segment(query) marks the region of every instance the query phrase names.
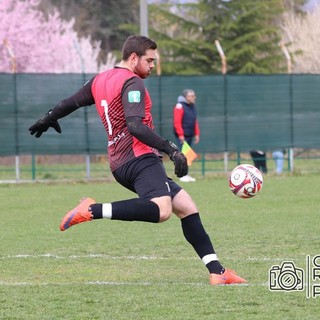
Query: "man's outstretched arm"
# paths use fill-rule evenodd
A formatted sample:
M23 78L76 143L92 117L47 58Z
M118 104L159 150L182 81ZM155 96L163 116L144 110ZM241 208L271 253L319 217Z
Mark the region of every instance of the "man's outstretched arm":
M58 133L62 132L61 128L57 120L68 115L76 110L81 107L90 105L94 104L94 99L91 92L91 86L94 79L91 79L79 90L76 93L69 97L60 101L54 108L49 110L46 114L32 125L29 129L30 134L38 138L51 127L55 129Z

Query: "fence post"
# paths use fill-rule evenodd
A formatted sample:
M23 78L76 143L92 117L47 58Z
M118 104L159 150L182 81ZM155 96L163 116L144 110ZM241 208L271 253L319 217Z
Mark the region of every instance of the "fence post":
M293 119L293 89L292 68L292 61L291 56L285 45L285 44L282 40L280 44L280 45L285 56L287 61L287 72L289 76L289 91L290 111L290 145L288 159L289 171L293 173L293 157L294 137L294 129L293 124L294 126Z
M85 127L86 145L86 153L85 157L86 161L86 178L89 179L90 179L91 172L90 168L90 149L89 134L88 117L88 112L87 107L88 106L84 107L84 115Z
M162 76L161 62L161 58L160 54L158 50L156 50L156 69L158 84L157 88L158 86L159 104L158 102L159 108L159 114L158 112L159 120L159 133L161 137L163 134L163 130L162 111L162 79L161 74Z
M88 112L87 107L84 107L84 119L86 143L86 153L85 157L86 167L86 178L90 180L90 148L89 139L88 120ZM86 81L86 76L85 61L82 54L81 49L78 42L74 41L73 43L77 53L78 53L80 61L82 72L82 86Z
M237 165L240 165L241 163L241 155L239 150L237 150Z
M17 92L17 82L16 75L17 71L16 64L16 57L12 49L9 45L8 40L5 38L3 41L3 43L8 52L9 56L10 56L12 65L13 83L14 104L15 126L15 146L16 150L15 161L15 165L16 181L18 182L20 179L20 168L19 147L18 126L18 113Z
M290 74L289 77L289 83L290 101L290 147L289 151L290 157L289 156L290 166L290 172L293 172L293 157L294 139L294 125L293 98L293 83L292 74Z
M225 142L224 163L224 171L227 172L228 170L228 147L227 118L227 80L226 76L227 72L227 60L223 50L218 40L215 40L215 44L220 56L221 60L221 72L223 76L224 84L224 124Z
M32 180L35 180L36 178L36 166L35 155L36 154L32 153Z
M293 148L289 148L288 155L288 160L289 172L293 172L294 168L294 163L293 159L294 157L293 152Z
M205 174L205 154L203 151L201 159L201 166L202 176L206 175Z

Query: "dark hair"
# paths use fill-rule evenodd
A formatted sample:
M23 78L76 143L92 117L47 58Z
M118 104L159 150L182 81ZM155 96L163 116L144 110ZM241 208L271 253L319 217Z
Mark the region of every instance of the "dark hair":
M156 50L157 48L157 44L152 40L147 37L143 36L138 36L132 35L127 38L127 39L124 44L122 50L122 60L127 61L130 56L132 53L136 53L138 57L145 55L147 50L149 49Z

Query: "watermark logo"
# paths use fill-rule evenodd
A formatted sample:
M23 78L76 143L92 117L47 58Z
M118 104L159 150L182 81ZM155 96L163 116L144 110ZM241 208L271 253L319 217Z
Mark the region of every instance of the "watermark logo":
M299 290L304 290L304 284L303 280L304 276L304 270L296 267L292 261L285 261L279 266L273 266L269 271L269 286L270 290L282 290L286 291Z
M272 291L284 291L288 292L297 291L301 291L305 290L306 296L308 298L315 298L320 295L320 255L313 256L307 255L305 269L297 267L293 261L283 261L280 265L276 265L272 266L269 270L269 289Z

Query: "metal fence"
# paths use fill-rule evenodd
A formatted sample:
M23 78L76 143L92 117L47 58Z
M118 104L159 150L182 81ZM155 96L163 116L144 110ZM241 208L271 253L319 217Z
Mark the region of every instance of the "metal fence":
M239 154L248 152L252 149L260 149L268 151L279 148L296 149L320 149L320 110L319 106L320 96L320 75L286 75L223 75L201 76L167 76L151 77L146 80L146 85L152 97L154 121L158 133L170 139L174 139L172 131L172 111L178 97L185 88L195 89L197 96L196 104L202 139L195 149L200 154L224 153L228 157L232 153ZM41 155L71 154L86 155L86 166L89 171L92 155L106 153L106 135L94 106L82 108L60 121L63 131L62 136L51 130L37 140L28 134L28 127L61 99L69 96L81 87L86 80L90 79L93 75L73 74L0 74L0 106L1 110L0 125L0 156L15 156L16 177L19 173L19 160L22 155L30 155L34 157Z

